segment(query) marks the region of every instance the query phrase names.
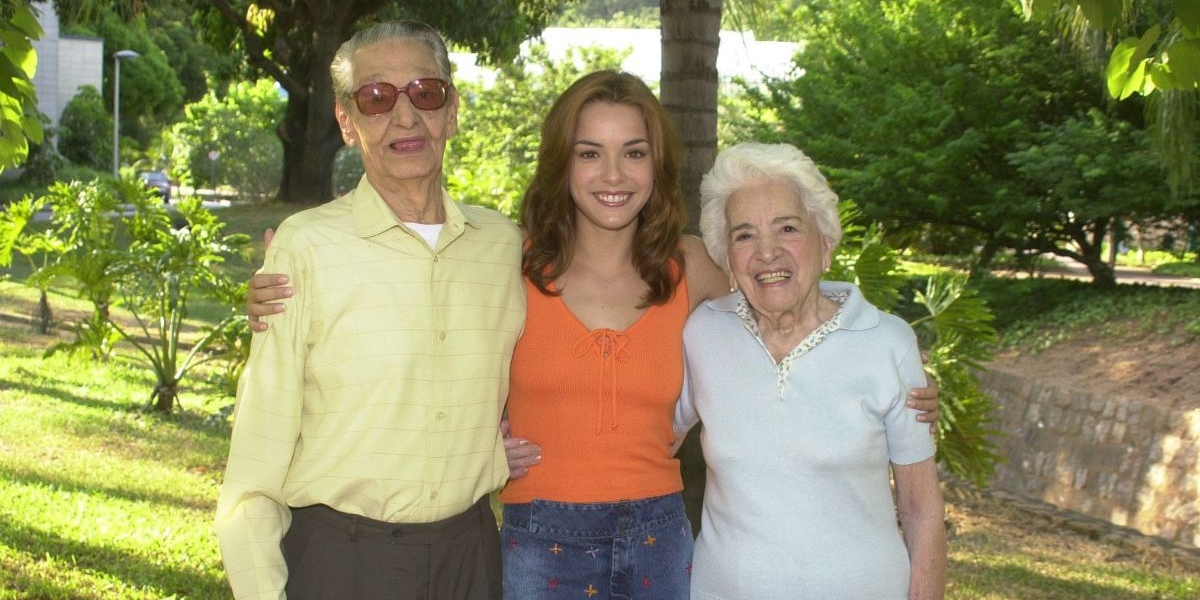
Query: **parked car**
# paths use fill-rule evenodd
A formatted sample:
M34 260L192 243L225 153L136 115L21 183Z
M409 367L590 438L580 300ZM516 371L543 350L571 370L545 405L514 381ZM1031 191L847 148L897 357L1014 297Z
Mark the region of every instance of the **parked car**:
M139 177L146 186L153 189L156 193L162 197L164 203L170 202L171 186L170 181L166 173L162 171L144 171L139 173Z

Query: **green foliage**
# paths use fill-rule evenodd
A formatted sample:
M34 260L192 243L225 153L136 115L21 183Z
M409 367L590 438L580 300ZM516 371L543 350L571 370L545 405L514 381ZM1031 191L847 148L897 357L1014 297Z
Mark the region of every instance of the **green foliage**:
M47 353L65 351L87 355L93 359L107 360L110 356L118 337L109 320L109 307L116 290L115 266L121 259L117 224L111 216L120 209L120 202L107 184L96 180L86 184L78 181L54 184L41 199L50 210L49 225L43 234L53 242L48 262L32 274L29 280L47 289L60 279L68 279L78 294L92 304L91 316L74 325L76 337L73 342L52 346Z
M51 125L49 117L44 114L38 114L44 134L41 143L31 144L19 181L20 185L43 188L51 184L56 178L59 170L64 165L64 159L58 151L55 144L56 128Z
M864 1L827 0L798 8L798 28L807 42L796 63L805 70L802 78L769 84L766 94L751 90L748 128L756 138L785 140L800 146L820 163L828 164L830 179L842 197L855 199L869 220L880 222L890 239L906 240L925 252L970 254L979 258L972 271L983 270L1002 247L1016 251L1059 252L1090 263L1098 239L1073 250L1061 242L1077 244L1087 236L1057 204L1046 204L1046 179L1035 179L1031 164L1014 162L1008 157L1044 142L1045 131L1084 125L1086 111L1104 105L1103 94L1090 66L1080 56L1057 47L1055 38L1042 24L1026 22L1009 2L975 2L967 5L917 0ZM1119 189L1099 186L1080 188L1077 202L1111 217L1133 218L1155 208L1180 216L1183 203L1167 208L1163 192L1153 187L1159 179L1152 156L1145 154L1145 134L1122 130L1121 136L1101 132L1087 139L1104 144L1101 153L1084 162L1085 144L1071 145L1068 156L1055 156L1056 160L1076 161L1089 182L1123 180ZM1092 236L1104 222L1087 224Z
M916 292L913 305L925 308L927 314L911 322L929 356L927 368L937 380L941 388L941 411L938 424L938 459L954 475L984 486L993 475L995 463L1002 458L995 452L994 438L1001 433L992 426L996 403L981 389L977 375L983 368L983 363L991 358L997 334L991 323L993 316L986 302L969 285L965 276L944 273L929 277L925 290Z
M1115 98L1124 99L1135 93L1146 95L1160 90L1165 91L1179 90L1190 91L1200 89L1200 7L1192 0L1170 0L1160 22L1150 26L1139 34L1123 38L1112 51L1106 73L1109 93ZM1068 3L1077 6L1096 28L1111 31L1121 31L1126 18L1121 0L1074 0ZM1037 0L1034 5L1053 5L1045 0Z
M37 116L37 99L32 80L36 69L37 57L31 41L39 39L44 33L38 23L31 5L22 0L0 0L0 82L0 174L6 169L21 164L28 153L30 143L41 143L43 138L42 126Z
M198 186L213 187L217 184L232 186L247 199L263 199L277 190L282 162L282 146L276 130L283 117L285 103L272 81L263 79L253 83L242 82L232 85L222 99L212 92L184 108L184 119L173 126L166 137L171 155L171 172L178 179ZM215 166L209 157L210 150L219 153Z
M114 323L122 338L136 348L143 362L154 372L157 381L148 402L156 411L170 413L174 407L180 382L191 369L209 358L204 353L211 342L219 336L224 328L243 318L239 307L229 306L226 316L206 335L185 351L181 339L193 294L222 295L237 287L226 280L217 267L249 240L242 234L222 235L223 224L194 197L186 198L174 205L185 225L179 228L172 227L173 217L157 198L136 180L128 179L122 182L123 194L134 206L134 213L124 219L130 239L128 251L115 269L123 306L133 314L137 329L131 330Z
M112 154L112 115L106 108L98 90L93 86L87 85L80 88L78 92L65 106L59 122L59 150L66 159L76 164L101 170L111 166Z
M91 303L92 313L74 325L75 340L50 346L47 356L61 352L100 360L111 356L119 339L132 346L157 379L148 404L160 412L172 412L180 383L191 369L208 360L224 361L224 375L239 374L249 338L241 311L245 296L245 286L218 267L250 240L245 234L222 235L223 224L193 196L168 207L136 178L128 177L117 182L109 179L55 184L45 196L17 201L0 213L0 266L7 266L16 253L27 257L31 266L27 282L40 290L47 322L49 318L47 291L54 285L64 284ZM189 348L181 345L185 319L197 299L212 298L223 305L223 317ZM133 314L134 327L113 320L111 309L117 305ZM35 226L33 216L43 207L52 208L47 226Z
M564 59L550 60L544 45L538 44L531 47L528 62L522 60L500 68L494 84L488 85L471 82L458 83L462 98L459 130L449 143L447 154L455 158L447 163L447 187L462 201L493 207L513 218L518 212L520 201L536 166L542 121L556 97L581 75L602 68L618 68L628 53L601 49L571 50Z
M156 137L159 131L176 119L183 102L183 88L169 58L155 43L148 32L144 15L123 16L112 6L102 6L88 25L70 27L69 32L104 38L104 68L106 73L102 95L106 102L112 103L115 66L113 56L116 52L129 49L139 53L139 58L122 60L120 68L120 126L122 134L137 141L136 148L144 148ZM111 103L108 107L111 115Z
M38 269L48 267L59 245L53 236L47 234L45 230L31 227L37 213L45 207L46 203L41 198L35 199L30 195L9 204L0 213L0 267L7 267L13 264L13 259L18 255L24 257L31 273L37 274ZM40 297L35 317L35 327L38 332L44 334L49 332L53 318L48 298L48 282L31 275L25 281L39 290Z
M1154 133L1156 148L1168 172L1172 192L1184 196L1190 194L1195 183L1195 170L1200 119L1200 4L1194 0L1123 1L1119 0L1025 0L1028 14L1040 21L1052 23L1061 30L1063 41L1086 54L1096 56L1108 55L1108 63L1102 72L1110 97L1124 100L1146 98L1144 114Z
M1034 135L1028 146L1009 154L1007 158L1026 183L1022 205L1037 208L1026 215L1030 226L1023 244L1026 249L1069 256L1088 266L1098 284L1115 285L1114 276L1101 253L1106 236L1122 219L1149 220L1172 217L1179 208L1169 203L1170 195L1161 183L1161 169L1150 145L1149 134L1123 121L1109 118L1099 111L1092 111L1086 118L1072 117L1059 124L1045 127Z

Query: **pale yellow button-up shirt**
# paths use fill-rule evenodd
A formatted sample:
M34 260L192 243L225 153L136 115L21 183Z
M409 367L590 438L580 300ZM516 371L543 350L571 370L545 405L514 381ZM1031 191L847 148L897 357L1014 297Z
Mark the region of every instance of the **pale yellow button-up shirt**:
M443 191L446 220L434 249L403 225L364 178L353 193L285 219L271 243L263 270L289 274L296 293L283 314L271 318L269 331L255 335L248 363L240 383L230 453L217 510L217 532L230 583L237 598L282 598L287 572L279 544L290 523L290 508L324 503L340 511L389 522L429 522L456 515L506 482L508 471L498 425L507 394L511 353L525 321L525 300L520 271L521 235L514 223L492 210L455 203Z

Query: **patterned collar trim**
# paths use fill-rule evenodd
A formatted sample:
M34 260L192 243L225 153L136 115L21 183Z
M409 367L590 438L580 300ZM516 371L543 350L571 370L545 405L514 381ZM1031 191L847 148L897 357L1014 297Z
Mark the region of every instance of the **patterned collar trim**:
M832 317L806 336L803 340L776 364L777 374L777 395L780 402L784 399L787 377L796 359L817 346L831 333L840 327L847 301L850 296L850 291L826 291L821 292L826 298L838 304L839 308ZM740 296L734 310L749 333L754 336L764 351L769 353L763 340L752 310L745 296Z

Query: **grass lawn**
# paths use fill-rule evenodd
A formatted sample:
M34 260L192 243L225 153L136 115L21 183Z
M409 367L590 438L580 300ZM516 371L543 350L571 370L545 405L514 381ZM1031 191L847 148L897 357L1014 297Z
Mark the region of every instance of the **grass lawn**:
M228 445L229 423L213 416L232 401L196 378L181 387L180 409L168 418L140 412L154 383L149 373L126 359L102 365L68 361L63 356L41 359L41 351L54 341L70 338L62 327L51 337L34 334L27 321L37 295L33 290L17 283L0 282L0 600L83 599L229 599L212 526L212 518ZM1052 523L981 495L951 496L949 512L955 527L951 542L949 598L965 600L1096 599L1110 600L1193 599L1200 597L1200 574L1153 555L1130 552L1127 547L1062 530ZM294 209L258 206L221 212L233 231L245 231L260 242L262 228L274 225ZM88 308L77 300L55 294L50 301L59 315ZM262 250L228 267L247 274L260 259Z

